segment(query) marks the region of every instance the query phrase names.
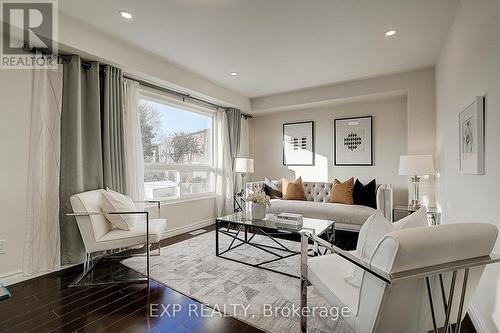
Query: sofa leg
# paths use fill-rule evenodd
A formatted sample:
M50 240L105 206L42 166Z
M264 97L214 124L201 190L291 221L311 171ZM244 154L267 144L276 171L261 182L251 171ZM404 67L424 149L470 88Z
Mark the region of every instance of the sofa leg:
M300 314L301 332L307 332L307 316L303 315L309 312L306 311L307 305L307 293L308 281L307 276L308 270L307 266L308 252L308 239L306 235L301 235L301 276L300 280L301 286L301 297Z

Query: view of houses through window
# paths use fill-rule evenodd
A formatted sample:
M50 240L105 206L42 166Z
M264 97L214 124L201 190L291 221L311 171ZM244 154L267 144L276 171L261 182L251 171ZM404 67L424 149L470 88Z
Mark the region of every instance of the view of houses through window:
M213 133L214 115L210 113L197 112L179 107L162 100L151 98L146 95L141 95L140 99L139 108L145 167L144 182L146 199L175 199L214 192L214 160Z

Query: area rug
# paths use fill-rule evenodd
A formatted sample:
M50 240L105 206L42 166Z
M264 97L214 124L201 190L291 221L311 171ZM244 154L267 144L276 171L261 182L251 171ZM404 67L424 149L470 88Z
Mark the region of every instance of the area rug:
M292 311L300 306L300 283L299 279L253 267L215 256L215 232L211 231L193 238L162 248L161 256L151 257L151 275L153 279L202 303L268 332L300 332L300 317ZM308 332L323 332L348 333L353 332L345 319L334 311L326 315L317 315L308 318ZM275 257L248 245L242 245L224 255L229 257L250 263L261 262ZM296 275L299 275L299 255L268 264L266 267ZM332 311L331 306L326 301L312 286L308 288L308 306ZM144 258L133 257L122 261L124 265L140 272L144 272ZM290 249L299 250L301 243L285 240L279 240ZM220 249L227 248L231 241L230 237L220 234ZM264 236L256 235L253 240L257 243L273 245L272 241Z

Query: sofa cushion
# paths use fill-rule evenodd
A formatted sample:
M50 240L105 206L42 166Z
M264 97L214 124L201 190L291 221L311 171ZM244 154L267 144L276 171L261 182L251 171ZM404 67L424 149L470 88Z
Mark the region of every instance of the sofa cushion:
M292 213L301 214L305 217L331 220L335 221L335 230L359 231L361 227L368 217L374 214L376 210L372 208L364 206L339 204L335 203L307 201L271 199L271 207L268 208L268 213L274 214L285 213Z
M267 195L272 199L279 199L283 197L282 190L280 184L274 182L270 179L267 176L264 181L264 188L263 188L266 195Z
M364 185L357 179L355 182L353 190L353 200L354 204L363 205L377 209L376 192L376 182L374 178L370 183Z
M291 181L286 178L282 178L282 188L283 198L286 200L303 200L307 199L305 197L301 176L294 181Z
M341 182L337 179L334 180L333 188L331 193L330 202L335 203L341 203L351 205L353 204L353 196L354 178L352 177L345 182Z

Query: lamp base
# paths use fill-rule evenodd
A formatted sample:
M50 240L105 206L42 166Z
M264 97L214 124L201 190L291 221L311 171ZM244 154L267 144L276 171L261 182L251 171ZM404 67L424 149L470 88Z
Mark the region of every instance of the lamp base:
M419 209L421 207L422 207L419 201L420 200L412 200L410 204L409 202L408 209L410 211L415 211Z
M411 178L411 180L413 187L413 197L410 204L409 203L409 208L416 210L421 207L419 198L420 196L420 191L419 189L420 179L421 178L416 175L415 176Z

